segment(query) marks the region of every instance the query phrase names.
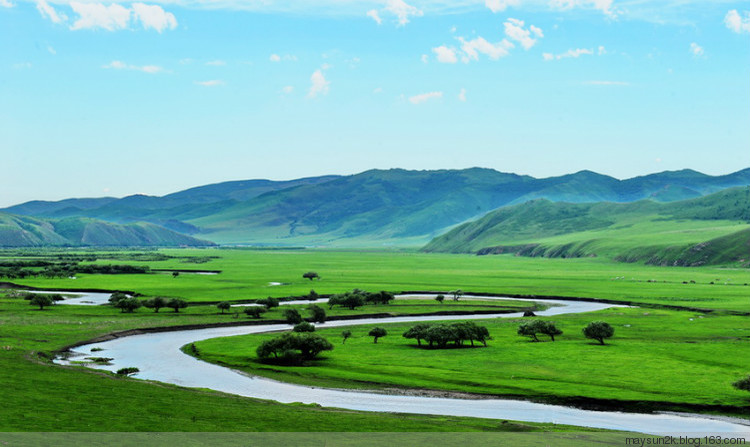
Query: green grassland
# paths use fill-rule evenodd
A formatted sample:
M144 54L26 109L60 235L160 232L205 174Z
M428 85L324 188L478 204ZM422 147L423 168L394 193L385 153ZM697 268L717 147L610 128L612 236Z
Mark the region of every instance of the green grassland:
M174 279L170 274L122 275L78 275L76 279L57 279L35 278L15 281L22 284L49 289L87 289L132 290L148 296L158 295L180 297L196 302L210 302L307 295L312 288L319 294L339 293L356 288L373 291L444 290L460 289L474 292L585 297L746 312L750 309L750 270L710 266L695 268L645 266L637 263L618 263L602 258L558 259L517 257L512 255L492 256L457 255L404 252L313 251L195 249L191 250L160 250L164 254L183 257L219 256L200 264L185 262L187 258L177 258L160 261L130 261L126 263L157 268L222 270L222 274L210 276L184 274ZM312 281L302 278L302 274L310 269L318 272L322 279ZM103 259L96 262L103 264L124 262ZM272 281L287 285L271 286Z
M182 313L140 311L133 314L121 314L107 306L57 306L39 312L20 299L0 299L0 376L5 390L0 408L0 431L203 431L207 432L224 431L498 431L581 430L577 428L547 424L519 423L468 418L387 414L374 414L323 408L310 405L288 405L228 395L207 390L189 389L125 378L80 367L63 367L52 365L36 353L48 353L73 343L115 331L136 328L212 323L231 321L229 315L217 315L216 307L210 306L188 308Z
M81 289L132 290L147 296L182 297L192 304L178 314L166 309L157 314L143 308L129 315L107 306L56 306L40 312L19 299L0 299L0 380L10 390L0 410L0 430L99 431L143 430L208 431L241 430L299 431L334 430L512 430L561 429L557 426L532 424L512 425L473 419L378 415L275 404L209 392L114 377L106 373L49 365L35 353L49 353L71 344L122 329L244 321L245 315L221 314L215 306L200 303L305 295L313 288L320 294L338 293L357 288L373 291L434 290L584 297L632 301L652 306L671 305L716 309L700 318L696 312L677 312L651 308L609 311L597 316L615 324L618 332L611 346L594 346L581 339L580 327L594 315L569 316L556 318L566 333L558 343L529 343L515 335L512 321L493 321L490 348L445 351L439 355L481 356L465 364L485 362L482 352L492 354L498 368L511 374L524 369L523 362L544 361L519 380L488 373L495 379L478 379L476 392L525 395L535 397L576 395L574 383L592 379L583 389L587 396L658 401L663 400L696 403L742 405L742 394L728 387L730 382L747 373L747 317L729 315L727 311L750 313L750 270L717 267L671 268L619 263L602 258L559 259L390 252L288 250L176 249L148 252L146 258L135 252L100 252L96 264L127 264L167 269L221 270L222 274L211 276L183 274L174 279L169 273L130 275L76 275L76 279L25 278L14 282L46 289ZM416 303L395 301L392 305L370 306L354 311L336 309L328 315L388 312L419 313L463 307L481 309L515 304L447 300L443 306L431 300ZM393 382L389 385L439 389L469 389L475 378L463 383L425 374L409 376L410 383ZM377 344L389 355L423 355L435 353L410 348L397 329ZM606 383L604 370L596 381L589 372L563 356L576 354L614 370L624 384ZM372 347L362 328L354 328L355 337L350 340L354 356ZM708 380L701 374L691 386L680 375L680 368L698 375L702 366L712 373ZM559 368L549 358L570 366L570 385L559 384ZM675 369L670 377L648 369L663 358ZM376 364L382 378L396 375L389 364ZM341 358L347 351L337 344L328 361ZM303 272L316 270L322 279L311 281L302 278ZM646 384L647 371L664 381ZM272 310L261 321L280 317L280 310ZM19 258L7 251L1 259ZM511 351L519 362L508 361Z
M547 336L539 336L544 342L533 342L516 334L517 326L526 319L495 319L476 322L488 327L493 338L487 347L437 350L418 348L415 341L400 337L412 324L377 324L387 329L388 335L375 343L367 334L372 325L354 327L352 337L342 344L341 329L320 327L317 332L335 343L335 349L303 367L271 365L259 362L254 350L263 341L276 335L268 334L218 338L194 343L199 358L270 378L312 385L349 388L413 388L556 400L570 398L650 403L689 404L736 407L735 414L743 414L750 400L747 393L733 388L730 383L747 374L750 355L750 330L745 317L713 316L681 311L647 310L636 308L616 308L589 314L567 315L544 319L554 321L565 333L552 343ZM597 318L606 321L616 328L615 337L602 346L583 337L580 329Z

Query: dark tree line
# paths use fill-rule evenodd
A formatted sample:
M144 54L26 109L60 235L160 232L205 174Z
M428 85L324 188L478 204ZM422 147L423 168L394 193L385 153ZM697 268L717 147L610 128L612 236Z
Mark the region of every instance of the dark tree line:
M430 348L438 348L443 349L448 347L450 342L456 347L462 346L464 342L469 342L473 347L475 341L481 342L485 346L487 346L487 340L491 339L488 329L482 326L479 326L472 322L459 322L448 324L433 324L423 323L415 326L404 332L403 337L410 339L416 339L419 346L422 346L422 339L426 342Z
M388 304L395 298L394 294L386 291L374 292L370 292L354 289L354 290L340 294L332 295L329 299L328 304L330 309L337 305L353 310L366 304Z

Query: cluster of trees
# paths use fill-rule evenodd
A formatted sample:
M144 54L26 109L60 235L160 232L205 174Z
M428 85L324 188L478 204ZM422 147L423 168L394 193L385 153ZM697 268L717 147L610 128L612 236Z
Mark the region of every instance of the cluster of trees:
M487 347L487 340L491 339L488 329L485 327L476 325L474 322L457 322L449 324L436 324L422 323L415 326L404 332L403 337L409 339L416 339L419 346L422 346L421 341L424 340L430 348L436 347L442 349L447 348L449 343L453 343L453 346L460 347L465 341L469 341L472 347L475 341L481 342Z
M518 335L530 337L534 342L539 342L538 334L550 336L551 341L555 342L555 336L563 335L563 331L556 327L555 323L541 320L532 320L534 321L524 322L519 326L517 331ZM586 338L597 340L600 344L604 345L604 339L611 338L614 334L614 328L606 322L600 321L590 322L583 330L583 333Z
M23 299L30 301L30 305L38 306L41 311L46 307L51 306L57 302L65 299L61 294L44 294L26 293L22 294Z
M330 309L337 305L353 310L366 304L388 304L395 298L394 294L386 291L374 292L369 292L357 289L341 294L332 295L329 299L328 304Z
M121 292L115 292L110 297L108 301L114 307L120 309L122 313L131 313L142 307L153 309L157 314L161 308L171 308L175 312L179 312L179 309L187 308L188 304L185 300L177 298L167 298L158 296L146 300L142 300L125 294Z
M256 349L256 353L261 360L293 365L299 365L318 356L321 352L333 350L333 345L323 337L313 332L301 331L303 332L287 332L278 337L265 341Z
M4 277L10 279L23 279L29 277L64 278L70 277L80 273L97 274L141 274L149 272L149 268L145 266L117 265L81 265L75 262L70 262L58 263L46 261L6 261L0 265L0 277Z

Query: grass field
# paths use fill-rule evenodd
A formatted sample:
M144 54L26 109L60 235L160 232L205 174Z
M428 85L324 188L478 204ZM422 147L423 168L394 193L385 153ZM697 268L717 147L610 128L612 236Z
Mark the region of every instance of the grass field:
M251 335L213 339L194 343L200 358L276 379L320 386L366 388L400 387L541 398L583 398L621 401L734 406L738 414L743 413L750 402L750 395L731 386L732 382L750 373L750 326L746 324L747 317L706 315L681 311L647 310L636 308L616 308L588 314L572 314L543 319L555 321L565 333L552 343L547 336L540 336L541 342L533 342L516 334L516 328L524 319L499 319L476 321L487 326L493 338L488 347L437 350L418 348L415 341L405 339L400 335L414 324L377 324L387 329L389 335L380 339L376 345L367 334L372 325L353 328L353 337L341 344L341 328L319 328L318 333L325 336L335 344L334 350L303 367L271 365L258 362L255 349L261 342L276 335ZM588 322L598 319L607 321L616 328L615 337L602 346L583 337L581 330Z
M159 251L176 258L160 261L145 261L101 259L96 263L146 265L152 268L222 270L215 276L183 274L174 279L170 274L124 275L77 275L77 279L27 279L14 282L49 289L95 288L133 290L143 294L183 297L193 304L177 315L166 309L157 314L143 308L129 315L108 307L59 306L40 312L19 299L0 299L0 379L9 390L0 411L0 430L88 431L155 430L193 431L256 430L284 431L373 430L555 430L559 427L453 418L375 415L282 405L112 376L79 368L63 368L40 361L36 353L48 353L73 343L112 332L135 328L237 321L232 314L220 315L215 306L201 306L197 303L307 294L312 288L322 295L359 288L367 290L461 290L473 292L578 296L719 309L698 319L695 312L642 309L606 316L618 329L611 347L592 346L580 339L580 327L589 315L558 318L566 333L557 343L528 343L516 335L511 322L493 322L491 348L456 351L445 355L480 356L466 363L484 369L482 353L496 353L495 368L506 373L464 383L441 379L440 368L433 368L435 374L416 374L399 383L389 365L377 365L390 385L439 389L470 389L474 392L543 396L550 394L561 396L576 395L577 384L593 376L565 355L608 355L598 359L612 366L580 389L587 396L650 400L674 397L675 401L742 405L742 395L726 385L747 372L747 317L729 316L723 310L750 312L750 271L742 269L703 268L665 268L616 263L600 259L544 259L503 256L483 257L402 252L310 251L306 250L276 251L207 249ZM359 309L353 313L382 312L422 313L462 306L486 308L500 303L407 302ZM397 329L376 345L384 352L399 356L434 354L410 348ZM355 328L350 360L338 344L328 361L354 361L373 344ZM690 385L678 371L697 372L702 364L711 371L710 379ZM663 360L677 370L671 375L660 376L647 367ZM340 382L333 365L325 378L299 376L287 379ZM555 360L572 368L561 375L570 378L568 386L561 383ZM608 384L605 379L610 371L630 386ZM302 272L316 270L323 279L311 281L302 278ZM660 377L661 382L645 383L649 375ZM192 259L217 256L197 265ZM277 318L280 311L274 310L263 319ZM352 313L337 308L328 315ZM531 361L543 362L530 369ZM523 381L516 372L526 371Z
M321 294L345 292L352 289L401 291L406 290L450 290L459 288L465 291L517 294L549 295L627 300L641 303L664 304L722 310L750 311L750 274L750 270L715 267L683 268L668 268L619 263L597 258L573 259L524 258L505 255L479 257L471 255L430 254L407 252L336 252L305 250L278 251L204 249L200 250L164 250L159 252L175 256L220 256L201 264L186 263L184 259L128 263L156 268L221 270L222 274L211 276L184 274L175 279L166 274L128 275L80 275L75 279L54 279L34 278L16 282L51 289L85 288L134 290L147 296L159 295L181 297L195 302L251 299L307 294L312 289ZM318 272L323 279L311 281L302 278L302 274L310 270ZM103 264L123 261L99 260ZM269 283L282 283L287 285L273 286Z

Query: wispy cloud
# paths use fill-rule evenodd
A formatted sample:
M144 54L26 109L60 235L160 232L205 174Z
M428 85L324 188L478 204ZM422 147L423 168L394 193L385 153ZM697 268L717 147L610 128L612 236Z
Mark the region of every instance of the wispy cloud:
M36 7L39 12L43 17L48 19L54 23L58 24L67 21L67 17L64 13L59 13L51 6L44 0L37 0Z
M416 105L429 101L429 100L442 98L444 92L440 91L434 91L436 92L431 92L415 95L408 98L409 102Z
M456 63L458 60L455 49L444 46L440 46L432 49L433 53L435 53L438 62L445 63Z
M372 9L372 10L367 11L366 15L374 20L378 25L382 25L382 20L377 10L376 9Z
M288 54L282 55L284 56L277 54L274 53L269 56L269 61L273 62L292 61L296 61L298 60L297 56Z
M420 9L412 5L408 4L403 0L385 0L385 6L381 9L371 9L367 11L366 15L374 20L378 25L382 24L384 16L392 16L397 26L404 26L410 22L410 18L423 16L424 12Z
M0 7L11 8L12 8L16 5L15 4L8 0L0 0Z
M535 45L538 39L544 37L542 30L534 25L531 25L527 28L524 27L525 25L524 21L512 18L510 18L504 23L505 33L507 37L520 43L524 49L528 50Z
M690 44L690 51L693 56L698 57L704 56L705 52L704 48L696 43L694 42Z
M587 81L583 82L583 85L602 86L628 86L632 85L628 82L618 81L595 80L594 80L592 81Z
M466 102L467 99L466 94L466 89L462 87L458 95L458 97L459 101L464 102Z
M11 66L12 69L16 70L31 69L33 65L29 62L23 62L21 63L16 63Z
M118 60L115 60L101 67L105 69L123 70L127 70L138 71L150 74L155 74L165 71L162 67L154 65L148 65L140 66L129 64L123 62Z
M222 80L208 80L206 81L196 81L195 84L198 85L205 87L211 87L222 86L226 83Z
M570 49L563 53L557 55L550 53L543 53L543 59L547 61L555 60L559 60L567 58L578 58L584 55L593 55L594 51L590 49L585 49L579 48L577 49Z
M102 3L70 1L67 4L77 16L70 27L71 30L102 29L109 31L115 31L129 29L131 24L140 24L142 28L147 30L151 29L161 33L165 30L176 29L177 21L174 15L166 11L160 5L150 5L136 2L127 7L115 2L108 5ZM36 6L41 15L54 23L68 22L68 17L54 8L44 0L37 0Z
M323 73L322 69L317 69L319 70L314 71L310 78L311 82L311 86L308 92L308 98L313 99L320 95L326 95L329 91L330 83L325 77Z
M516 7L521 4L521 0L485 0L485 6L490 9L494 13L503 12L509 7Z
M205 65L210 66L226 66L227 64L225 61L221 60L213 60L205 63Z

